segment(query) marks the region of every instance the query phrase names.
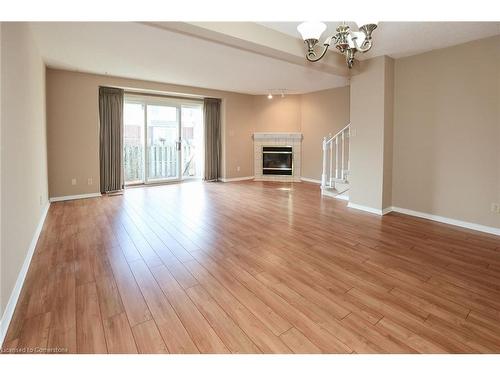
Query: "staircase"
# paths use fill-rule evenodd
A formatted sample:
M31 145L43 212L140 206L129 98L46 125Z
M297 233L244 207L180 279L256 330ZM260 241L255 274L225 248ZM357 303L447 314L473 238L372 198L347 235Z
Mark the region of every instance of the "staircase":
M323 164L321 184L321 189L322 195L332 196L341 199L348 200L349 180L349 146L350 124L349 124L333 136L330 135L323 140Z

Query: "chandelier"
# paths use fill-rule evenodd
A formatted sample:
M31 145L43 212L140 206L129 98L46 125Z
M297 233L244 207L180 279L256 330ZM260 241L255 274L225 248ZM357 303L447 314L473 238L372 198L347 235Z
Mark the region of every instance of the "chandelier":
M307 46L306 60L313 62L318 61L324 57L329 47L333 44L339 52L345 56L348 67L353 68L355 54L358 52L364 53L370 50L372 46L372 33L377 27L377 23L372 23L362 24L358 31L354 31L344 22L337 27L335 34L327 38L323 43L323 49L318 57L314 49L320 38L322 33L326 30L326 25L321 22L303 22L297 28Z

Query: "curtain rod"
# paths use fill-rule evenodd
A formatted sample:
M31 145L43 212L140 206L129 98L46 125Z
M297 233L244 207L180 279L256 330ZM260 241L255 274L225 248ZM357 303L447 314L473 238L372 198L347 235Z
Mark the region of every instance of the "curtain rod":
M147 96L164 98L179 99L187 99L187 100L203 102L203 101L205 97L201 96L196 96L184 95L178 94L180 95L171 95L167 94L155 93L133 90L128 90L124 89L124 93L127 94L143 96Z
M123 89L126 94L132 94L146 96L160 97L176 99L187 99L201 102L206 98L211 98L211 96L205 96L193 94L173 93L161 92L161 91L145 89L140 89L128 87L119 86L111 85L108 85L99 87L112 87L116 88Z

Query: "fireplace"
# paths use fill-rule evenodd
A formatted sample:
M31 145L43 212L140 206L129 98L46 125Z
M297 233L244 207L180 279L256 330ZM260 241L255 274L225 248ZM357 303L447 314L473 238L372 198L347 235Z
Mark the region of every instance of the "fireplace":
M303 137L301 133L273 132L257 132L253 134L254 146L254 180L259 181L301 182L301 145Z
M262 149L262 175L270 175L291 176L293 173L293 150L292 146L263 146Z

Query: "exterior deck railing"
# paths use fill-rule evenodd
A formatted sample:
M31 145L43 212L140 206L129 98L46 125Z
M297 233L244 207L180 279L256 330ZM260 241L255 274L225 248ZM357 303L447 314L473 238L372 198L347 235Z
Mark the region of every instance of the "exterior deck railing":
M173 178L177 176L178 161L179 154L174 143L170 145L155 145L147 147L147 169L149 179L154 179ZM124 163L124 178L125 182L143 181L144 177L144 146L135 144L125 144L123 157ZM181 172L185 176L196 175L196 170L195 159L193 156L194 146L183 142L182 147L182 154L186 162Z

